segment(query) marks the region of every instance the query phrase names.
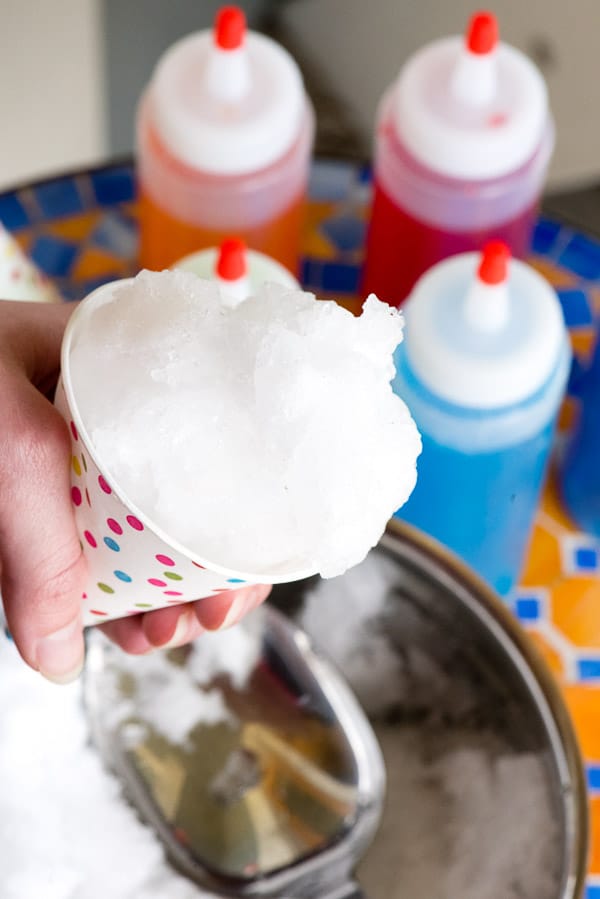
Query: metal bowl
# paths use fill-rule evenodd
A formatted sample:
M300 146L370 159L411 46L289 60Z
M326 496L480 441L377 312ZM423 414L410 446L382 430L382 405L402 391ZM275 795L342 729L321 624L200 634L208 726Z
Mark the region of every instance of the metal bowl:
M471 892L434 885L426 890L412 874L415 853L424 849L410 842L410 827L436 774L445 745L478 753L489 748L494 761L533 759L552 836L533 834L533 849L547 859L544 887L524 887L517 876L509 890L495 881L494 846L486 858L459 833L458 849L489 882L478 899L577 899L582 895L586 870L588 831L586 790L581 761L572 726L556 683L520 626L496 596L466 568L434 543L406 526L392 523L379 545L360 566L331 581L314 579L275 587L271 603L302 628L298 630L272 609L244 624L258 635L259 653L250 678L240 687L225 676L216 676L209 689L220 689L237 723L234 729L200 720L184 747L168 741L144 720L148 697L136 707L135 680L148 684L142 660L128 661L104 640L92 640L86 683L87 704L97 744L121 777L134 803L160 836L175 864L214 896L261 896L330 899L362 895L353 880L352 871L369 899L446 899ZM508 869L514 860L507 846L513 833L527 826L527 815L510 815L521 784L509 782L491 803L479 797L472 829L485 831L495 815ZM352 687L381 742L387 771L387 802L381 826L368 849L379 815L383 785L381 762L365 717L337 674L335 666ZM167 654L167 672L150 671L150 683L186 675L186 651ZM423 755L423 780L412 784L412 807L404 775L416 753ZM448 797L434 801L431 834L435 835L448 815ZM129 715L114 716L120 693L129 703ZM144 730L132 743L131 727ZM469 783L450 785L468 793ZM430 867L426 853L421 867Z
M507 607L471 570L435 542L403 523L392 522L378 547L363 564L336 581L277 587L273 600L284 610L294 603L294 618L329 655L359 698L382 745L388 778L388 801L383 824L358 871L358 878L370 899L392 899L392 895L421 899L412 883L394 893L394 879L403 880L402 850L407 814L401 801L403 782L394 790L394 775L407 762L393 734L404 729L431 734L426 751L431 753L431 744L457 733L458 744L466 733L473 748L490 737L518 760L529 754L543 765L556 850L552 862L555 886L547 893L554 899L573 899L583 894L588 855L588 819L586 786L580 754L572 724L557 684L535 647ZM366 611L354 642L332 634L331 621L338 620L342 632ZM542 889L531 896L516 889L510 896L539 899ZM394 656L381 664L381 656L391 648ZM391 830L398 843L385 848ZM435 684L430 677L432 664L439 676ZM382 568L387 568L386 578L375 583ZM360 594L368 594L368 603L361 605ZM384 672L391 663L392 678ZM361 647L365 658L356 660ZM385 870L396 865L395 873ZM421 663L412 665L416 655Z

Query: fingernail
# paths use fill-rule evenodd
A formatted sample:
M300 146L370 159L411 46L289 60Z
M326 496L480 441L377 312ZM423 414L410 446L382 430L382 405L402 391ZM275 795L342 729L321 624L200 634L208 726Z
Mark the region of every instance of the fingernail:
M75 619L65 627L41 639L38 643L36 649L36 661L39 671L46 679L58 684L66 684L75 680L81 672L84 662L84 648L81 623L80 619Z
M265 596L266 589L263 585L249 589L245 592L238 595L233 602L219 630L227 628L236 624L262 600Z
M161 645L159 648L166 649L178 647L186 643L188 637L192 631L192 627L196 624L196 617L192 611L186 611L179 617L176 628L173 635L167 643Z

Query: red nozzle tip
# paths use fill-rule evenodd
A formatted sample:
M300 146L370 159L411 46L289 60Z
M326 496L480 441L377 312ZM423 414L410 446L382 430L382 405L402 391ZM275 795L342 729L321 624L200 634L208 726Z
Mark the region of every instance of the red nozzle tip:
M494 50L498 42L498 25L496 17L491 12L481 11L473 15L469 22L466 35L466 45L469 51L478 55L484 55Z
M480 281L487 285L496 285L505 281L508 274L508 266L511 256L509 247L503 241L491 241L484 246L477 274Z
M246 244L241 239L235 238L231 238L223 241L220 246L216 266L216 273L219 278L226 281L234 281L244 277L247 273Z
M216 46L224 50L233 50L239 48L243 43L246 30L246 18L243 10L236 6L225 6L220 9L216 16L214 26L214 38Z

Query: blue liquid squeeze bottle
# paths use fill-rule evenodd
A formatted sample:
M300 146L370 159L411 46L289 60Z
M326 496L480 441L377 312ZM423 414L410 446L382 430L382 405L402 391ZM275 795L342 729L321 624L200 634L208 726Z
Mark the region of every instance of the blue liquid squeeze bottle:
M397 516L426 532L458 554L501 595L509 593L519 575L549 458L557 412L565 389L572 356L558 298L548 283L528 265L512 259L506 245L494 240L481 253L462 253L436 265L418 281L405 307L405 339L397 350L394 389L407 403L424 440L416 489Z

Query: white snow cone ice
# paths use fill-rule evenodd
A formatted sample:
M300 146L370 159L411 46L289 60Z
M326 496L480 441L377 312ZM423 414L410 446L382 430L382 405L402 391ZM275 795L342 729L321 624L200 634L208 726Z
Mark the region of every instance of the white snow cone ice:
M225 581L284 581L318 572L329 578L360 562L380 537L390 516L406 501L415 484L420 438L405 404L392 392L393 352L402 338L402 315L371 295L358 319L333 302L316 300L314 295L271 283L233 309L222 302L219 286L187 272L143 272L134 279L105 286L83 302L70 323L63 351L63 379L74 430L117 500L168 547L211 570L229 575ZM113 579L108 585L115 593L123 587Z

